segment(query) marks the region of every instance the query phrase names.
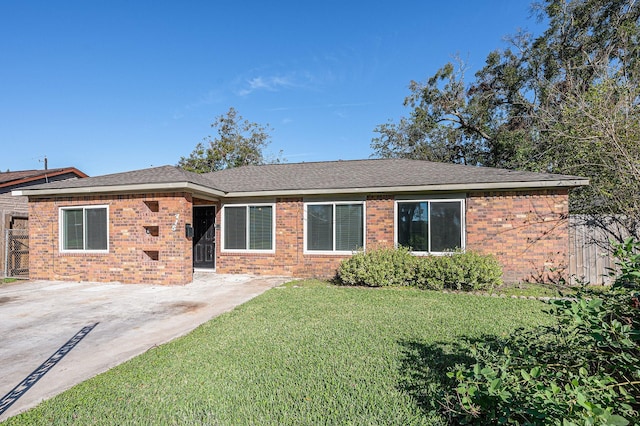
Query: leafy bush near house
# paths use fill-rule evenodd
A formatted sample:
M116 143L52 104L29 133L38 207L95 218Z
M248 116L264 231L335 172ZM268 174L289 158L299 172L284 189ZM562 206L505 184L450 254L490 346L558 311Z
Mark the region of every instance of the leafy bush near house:
M407 247L398 248L380 248L358 253L341 263L338 272L338 282L349 285L365 285L374 287L396 285L405 285L437 290L447 289L458 290L484 290L501 284L502 269L495 257L471 252L458 251L449 255L417 257L412 255Z
M620 273L616 273L616 269L611 270L610 275L615 277L614 286L621 287L638 288L640 285L640 242L633 240L633 238L627 238L623 243L614 245L614 251L613 253L617 260L616 265Z
M414 283L417 287L438 290L445 289L469 291L478 290L487 290L502 284L502 269L496 258L490 255L483 255L470 251L465 252L459 251L450 255L425 257L417 259Z
M368 251L356 253L350 258L342 262L338 270L338 276L339 282L348 285L363 285L375 287L390 286L398 286L411 285L415 275L415 270L416 258L411 254L407 248L379 248Z
M452 404L445 410L454 423L471 424L585 425L600 424L626 425L640 423L640 304L638 300L640 289L640 243L627 241L615 248L620 272L612 289L606 293L582 292L573 300L558 300L551 303L552 325L516 332L506 339L494 338L472 345L470 355L474 360L472 365L460 365L447 375L455 381L449 395L442 398Z

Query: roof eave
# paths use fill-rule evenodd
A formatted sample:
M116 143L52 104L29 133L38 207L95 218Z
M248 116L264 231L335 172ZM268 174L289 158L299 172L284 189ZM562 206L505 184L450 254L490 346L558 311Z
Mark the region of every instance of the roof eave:
M589 185L589 179L570 179L566 180L535 181L521 182L508 182L449 184L402 186L378 187L305 189L225 192L205 186L188 182L154 183L107 186L94 186L75 188L39 189L12 190L12 195L34 197L85 195L91 194L128 193L155 192L161 192L183 190L211 199L228 198L315 195L381 193L440 192L458 192L482 190L516 190L562 188L568 188Z
M400 193L423 192L458 192L484 190L524 190L558 188L568 188L589 185L589 179L570 179L568 180L538 181L520 182L507 182L451 184L424 185L404 186L378 187L346 188L326 188L318 189L288 190L256 191L246 191L230 192L226 194L225 198L262 197L312 195L351 194L376 193Z
M186 191L210 199L218 199L225 196L224 192L201 185L189 182L171 182L169 183L157 183L135 184L107 186L95 186L72 188L32 189L18 190L11 191L13 196L26 196L36 198L54 196L66 196L96 194L127 193L159 192L176 191Z

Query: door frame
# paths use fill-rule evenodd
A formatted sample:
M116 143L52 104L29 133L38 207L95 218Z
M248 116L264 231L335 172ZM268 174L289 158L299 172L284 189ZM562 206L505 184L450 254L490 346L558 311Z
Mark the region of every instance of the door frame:
M218 204L200 204L198 205L192 205L192 225L195 231L195 210L201 208L208 208L213 209L213 218L214 220L213 225L214 229L213 252L213 268L209 268L197 267L193 266L195 262L195 240L192 244L192 265L194 270L202 271L215 272L216 268L217 260L217 247L216 228L217 224L216 217L218 210ZM195 233L194 235L194 241L195 239Z

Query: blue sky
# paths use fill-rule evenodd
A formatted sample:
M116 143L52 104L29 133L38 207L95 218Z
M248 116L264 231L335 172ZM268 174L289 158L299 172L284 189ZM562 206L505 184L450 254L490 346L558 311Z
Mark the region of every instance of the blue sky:
M0 171L43 168L42 159L46 154L50 168L73 166L92 176L177 163L181 156L188 156L198 142L215 133L209 123L233 106L246 119L273 128L267 154L275 155L280 149L288 162L368 158L372 153L370 146L375 126L408 114L402 104L411 80L423 81L457 54L467 61L469 80L491 50L505 47L504 37L522 28L538 33L541 27L531 15L529 0L389 1L179 1L113 0L53 1L1 0L0 5L0 161Z

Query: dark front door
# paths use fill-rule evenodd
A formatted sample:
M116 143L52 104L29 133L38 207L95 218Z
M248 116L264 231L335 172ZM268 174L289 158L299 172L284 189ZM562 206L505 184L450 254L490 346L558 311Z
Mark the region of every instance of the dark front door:
M193 239L193 264L194 268L207 268L211 269L215 268L215 207L211 206L193 207L194 236Z

